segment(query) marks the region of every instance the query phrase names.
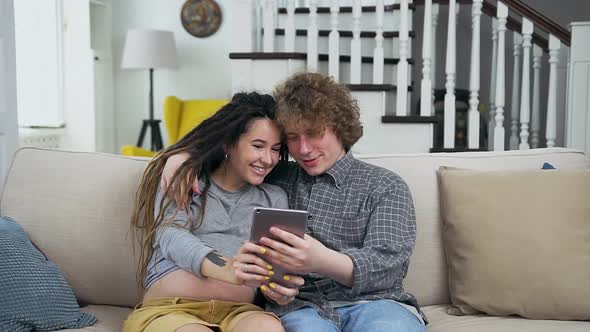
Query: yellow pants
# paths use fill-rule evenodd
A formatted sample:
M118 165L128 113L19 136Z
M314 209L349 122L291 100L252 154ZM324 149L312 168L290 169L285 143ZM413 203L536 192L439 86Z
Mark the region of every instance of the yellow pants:
M198 301L185 298L172 297L168 298L156 298L148 301L135 309L124 322L123 332L172 332L181 327L190 324L200 324L212 328L216 331L227 332L231 332L239 321L244 317L255 314L264 314L272 316L279 320L279 318L273 314L265 311L259 307L252 304L221 301L214 300L208 301Z

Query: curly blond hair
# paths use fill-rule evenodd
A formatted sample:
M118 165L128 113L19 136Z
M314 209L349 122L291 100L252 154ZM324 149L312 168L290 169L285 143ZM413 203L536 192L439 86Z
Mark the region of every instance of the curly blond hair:
M274 94L277 104L277 121L284 130L288 126L303 126L313 134L322 134L327 127L331 128L343 145L346 152L362 137L362 126L360 120L360 113L357 101L352 96L349 89L345 86L337 83L330 77L315 73L297 73L275 88Z

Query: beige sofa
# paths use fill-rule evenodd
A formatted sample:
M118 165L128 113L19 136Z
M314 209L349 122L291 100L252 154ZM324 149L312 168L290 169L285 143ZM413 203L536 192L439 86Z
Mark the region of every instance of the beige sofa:
M0 199L0 215L9 216L20 222L32 240L47 256L61 267L80 301L89 304L81 310L96 313L99 322L83 331L119 331L123 321L140 298L134 282L136 261L132 253L131 241L128 235L128 223L133 203L133 196L147 161L143 159L96 153L68 152L25 148L18 151L8 172ZM430 321L428 330L434 332L452 331L456 332L541 331L590 331L590 322L567 321L530 320L514 317L506 318L482 316L451 316L445 312L450 302L442 240L436 172L439 166L452 166L475 169L537 169L546 161L561 169L590 169L590 160L583 154L569 149L553 148L526 151L442 154L412 154L362 157L367 161L395 171L407 181L413 193L417 214L418 232L417 241L405 287L416 295Z

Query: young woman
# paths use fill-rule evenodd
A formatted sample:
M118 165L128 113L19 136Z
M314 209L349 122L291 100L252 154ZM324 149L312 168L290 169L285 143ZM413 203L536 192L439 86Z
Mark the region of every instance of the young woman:
M278 318L254 305L256 287L260 286L268 298L282 304L290 303L297 293L297 285L303 284L303 278L290 276L294 289L266 282L273 273L272 266L251 252L265 253L266 249L248 242L253 207L267 207L288 208L287 196L279 187L262 183L264 178L287 153L282 143L280 130L275 123L275 102L271 96L252 93L235 95L231 102L194 129L176 144L163 151L148 165L136 195L136 201L131 222L132 229L142 245L137 280L144 292L143 301L125 322L124 331L181 331L284 331ZM181 165L165 190L160 189L160 179L167 157L182 152L192 156ZM196 174L201 180L200 194L189 195L188 190ZM179 207L176 203L174 197L187 197Z

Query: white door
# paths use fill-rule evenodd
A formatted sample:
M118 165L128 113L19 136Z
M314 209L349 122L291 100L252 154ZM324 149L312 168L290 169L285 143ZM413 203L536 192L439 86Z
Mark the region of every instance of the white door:
M16 102L16 72L14 20L13 0L0 0L0 183L2 183L13 154L18 145L17 105Z

